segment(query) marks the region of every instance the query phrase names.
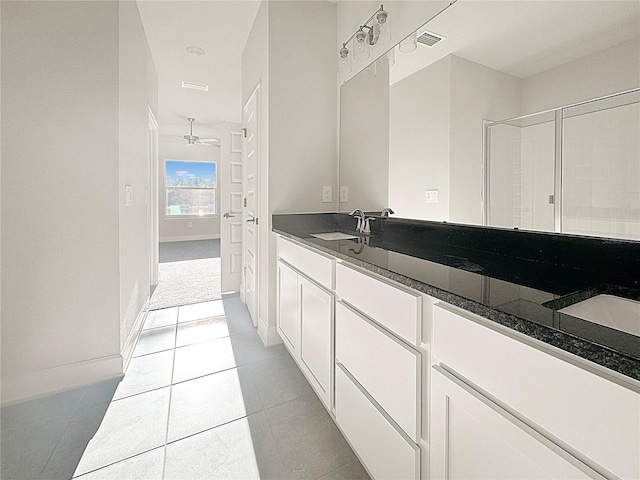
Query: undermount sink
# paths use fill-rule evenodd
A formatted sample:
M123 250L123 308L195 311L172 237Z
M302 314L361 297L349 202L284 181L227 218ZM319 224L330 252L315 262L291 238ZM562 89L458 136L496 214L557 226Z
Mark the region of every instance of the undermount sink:
M341 240L356 239L359 237L351 234L347 234L340 232L330 232L328 233L322 233L310 234L310 236L324 240L332 241L333 240Z
M640 301L636 301L606 294L601 294L559 310L559 312L567 314L637 336L640 336Z

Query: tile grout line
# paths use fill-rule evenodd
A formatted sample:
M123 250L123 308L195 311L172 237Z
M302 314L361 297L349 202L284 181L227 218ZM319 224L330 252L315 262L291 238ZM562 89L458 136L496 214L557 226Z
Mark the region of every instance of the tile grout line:
M162 466L161 479L164 479L165 475L166 464L167 454L167 447L169 428L170 419L171 411L171 405L173 386L173 379L175 371L175 361L176 355L175 355L177 339L180 311L179 305L176 316L176 326L174 340L173 356L172 365L171 380L169 394L168 408L165 432L165 436L163 448L163 455Z

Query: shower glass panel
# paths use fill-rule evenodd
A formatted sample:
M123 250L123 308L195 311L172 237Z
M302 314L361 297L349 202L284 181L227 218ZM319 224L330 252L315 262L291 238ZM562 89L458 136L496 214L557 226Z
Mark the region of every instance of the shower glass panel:
M635 91L563 109L562 182L562 231L576 234L640 240L640 92Z
M485 134L487 153L485 190L488 201L485 212L487 224L493 226L549 231L554 231L554 212L553 197L554 193L555 119L555 112L546 112L521 118L487 125Z

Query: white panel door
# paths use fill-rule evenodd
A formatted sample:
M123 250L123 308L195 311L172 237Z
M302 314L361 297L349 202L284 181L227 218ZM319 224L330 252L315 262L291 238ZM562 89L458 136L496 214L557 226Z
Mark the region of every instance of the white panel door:
M220 189L220 196L221 228L221 286L222 292L236 292L240 291L242 272L242 156L242 132L229 132L228 142L223 140L221 148L230 150L222 154L219 166L218 179L218 185Z
M573 457L465 384L437 366L432 376L431 409L431 457L430 473L432 479L463 479L467 480L504 479L572 479L603 478Z
M331 326L333 314L333 295L303 277L298 276L300 303L300 326L301 334L300 357L304 365L311 375L319 395L325 404L330 407L331 361L331 343L332 331Z
M243 262L243 287L244 299L253 322L257 327L258 301L257 283L258 251L259 240L258 233L258 160L259 156L258 147L258 112L259 84L243 109L244 139L243 158L244 162L243 181L244 202L243 215L244 235Z

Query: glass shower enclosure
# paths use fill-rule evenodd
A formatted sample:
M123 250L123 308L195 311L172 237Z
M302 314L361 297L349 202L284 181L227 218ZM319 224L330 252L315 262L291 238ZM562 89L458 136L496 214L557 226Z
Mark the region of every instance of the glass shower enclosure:
M640 240L640 89L625 92L545 112L497 122L485 122L484 129L485 146L484 165L484 225L636 240Z

